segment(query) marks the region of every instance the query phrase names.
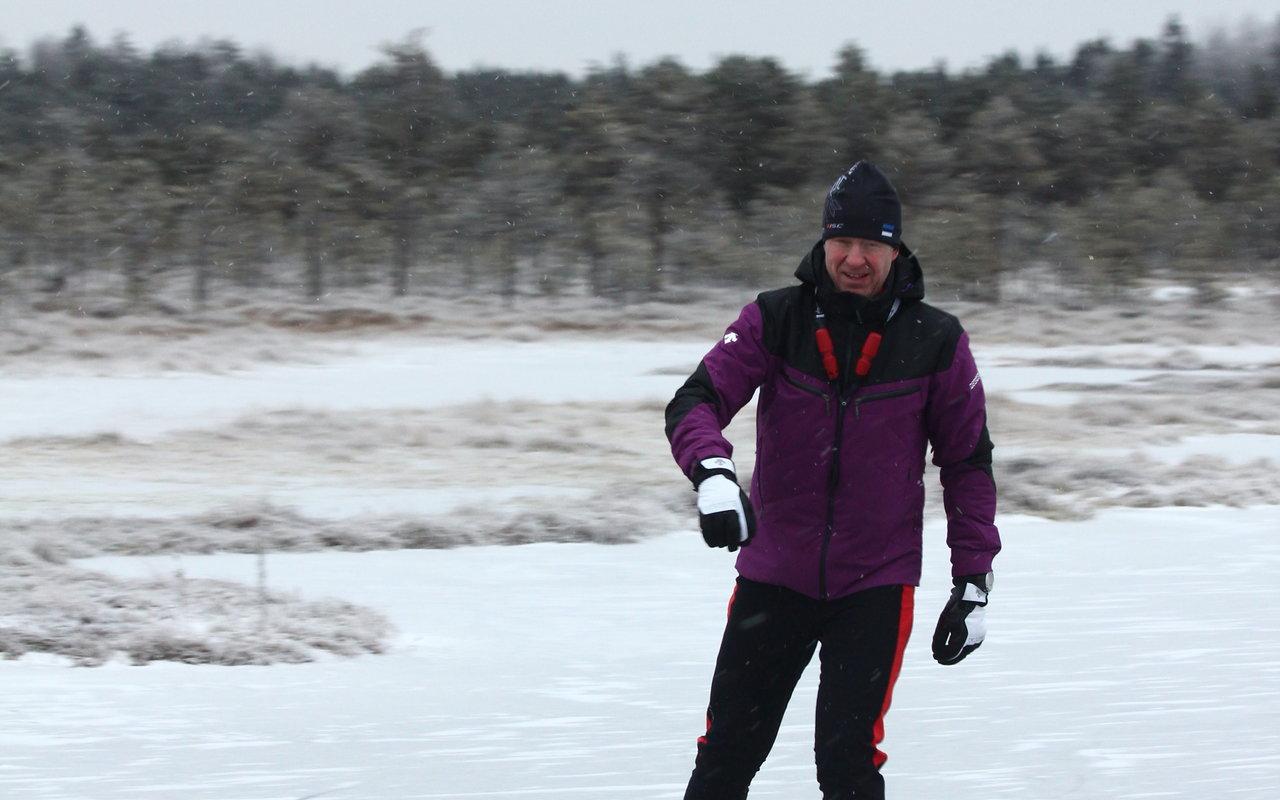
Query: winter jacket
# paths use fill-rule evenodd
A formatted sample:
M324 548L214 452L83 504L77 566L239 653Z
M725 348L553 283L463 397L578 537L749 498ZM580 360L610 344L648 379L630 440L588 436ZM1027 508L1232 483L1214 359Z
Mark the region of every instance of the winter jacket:
M739 551L736 568L744 578L786 587L818 599L838 598L875 586L920 582L926 445L932 445L933 461L940 469L953 575L987 573L1001 545L994 519L996 500L983 388L964 330L956 318L923 302L923 276L917 259L904 247L886 279L888 290L874 300L836 292L826 272L822 247L818 243L795 271L800 284L763 293L747 306L672 399L666 410L666 430L676 462L690 479L701 459L732 456L732 447L721 432L758 389L756 461L749 492L757 523L756 539ZM839 363L839 379L828 380L815 339L817 304L821 304ZM855 376L855 365L869 332L879 331L883 339L865 377Z

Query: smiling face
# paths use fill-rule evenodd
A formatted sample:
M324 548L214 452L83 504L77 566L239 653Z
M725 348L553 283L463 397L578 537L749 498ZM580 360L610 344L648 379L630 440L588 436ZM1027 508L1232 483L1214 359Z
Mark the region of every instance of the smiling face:
M829 238L823 242L826 269L837 290L872 298L882 291L891 266L898 253L898 249L884 243L872 240L849 237Z

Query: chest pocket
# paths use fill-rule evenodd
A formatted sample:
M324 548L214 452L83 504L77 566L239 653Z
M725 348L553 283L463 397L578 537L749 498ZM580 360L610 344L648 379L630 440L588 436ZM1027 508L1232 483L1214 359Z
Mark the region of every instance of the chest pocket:
M824 414L831 414L832 391L828 385L814 385L813 380L807 376L789 374L788 368L784 367L780 374L783 385L779 387L780 394L792 395L792 400L802 400L801 407L807 406L810 402L821 401ZM793 394L797 392L801 393L799 395Z
M846 426L856 442L857 451L867 460L879 464L881 469L889 469L895 466L908 467L913 471L922 468L922 463L918 463L923 456L927 437L923 419L926 394L919 384L893 387L869 387L852 400L851 419L846 419Z
M865 418L887 418L910 414L918 416L923 409L924 399L920 385L914 385L878 390L875 386L853 398L854 416L859 419Z
M839 403L828 383L785 365L762 391L757 420L757 453L756 486L760 495L752 495L763 506L768 505L774 513L791 513L799 504L807 508L821 509L826 508L815 499L815 492L824 491L834 445L835 411Z

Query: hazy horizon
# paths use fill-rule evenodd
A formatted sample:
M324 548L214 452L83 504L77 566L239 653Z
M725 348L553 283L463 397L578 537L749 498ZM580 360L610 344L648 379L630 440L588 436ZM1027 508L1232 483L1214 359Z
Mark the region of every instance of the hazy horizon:
M922 0L903 0L892 14L869 18L866 12L802 0L781 13L769 2L687 4L668 0L655 0L642 9L628 3L561 0L536 7L492 2L481 7L453 3L371 0L357 7L345 3L284 1L268 5L229 0L215 6L184 0L163 4L125 0L106 6L81 0L64 0L7 12L0 46L25 58L36 41L63 38L78 24L103 45L122 35L143 52L168 44L191 46L204 41L231 40L248 53L267 52L280 62L301 67L314 64L351 75L382 59L381 47L422 31L424 44L443 69L453 73L478 68L568 73L577 76L621 58L636 66L672 56L694 71L709 69L719 57L736 54L775 58L791 71L816 78L828 75L840 48L851 43L863 48L870 66L882 72L909 71L944 65L950 72L978 68L1012 49L1026 60L1042 52L1064 61L1085 41L1104 38L1121 47L1139 38L1157 38L1169 17L1178 16L1193 41L1205 41L1216 29L1231 33L1280 26L1280 6L1257 0L1224 0L1209 14L1199 2L1168 0L1116 3L1087 0L1072 5L999 2L995 0L940 8ZM0 0L0 10L17 3Z

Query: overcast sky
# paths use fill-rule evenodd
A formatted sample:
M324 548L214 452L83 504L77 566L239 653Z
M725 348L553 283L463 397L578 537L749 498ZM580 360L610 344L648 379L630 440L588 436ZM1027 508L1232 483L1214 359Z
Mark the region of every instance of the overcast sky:
M633 65L644 65L669 54L696 71L708 68L719 55L736 54L776 57L789 68L815 79L828 73L839 47L854 41L867 52L871 65L882 71L924 68L943 60L952 70L981 66L988 58L1013 48L1026 55L1043 50L1063 59L1085 40L1105 36L1121 46L1138 37L1156 37L1168 16L1178 13L1194 39L1219 26L1233 31L1252 17L1253 24L1275 25L1280 16L1280 0L1072 0L1007 2L1003 0L900 0L890 3L736 0L415 0L0 0L0 46L23 52L37 38L64 35L74 24L82 24L102 43L121 33L145 51L172 39L191 44L202 37L231 38L251 50L262 48L293 64L317 62L352 74L379 59L379 45L423 28L428 49L446 71L459 71L480 65L519 70L559 70L575 75L624 53Z

